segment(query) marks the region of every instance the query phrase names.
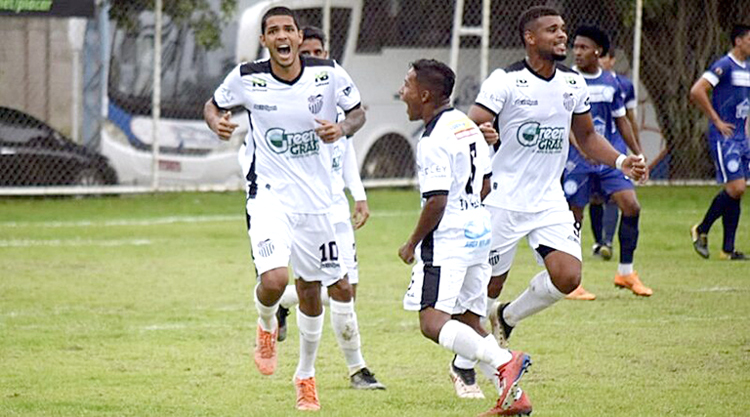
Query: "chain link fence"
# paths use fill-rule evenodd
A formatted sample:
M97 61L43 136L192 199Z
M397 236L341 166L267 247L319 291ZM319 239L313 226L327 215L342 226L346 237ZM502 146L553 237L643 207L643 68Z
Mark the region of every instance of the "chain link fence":
M419 58L433 58L449 63L456 2L441 0L292 0L287 2L247 0L163 0L160 118L157 124L152 118L155 32L154 0L100 0L80 17L57 17L10 10L0 1L0 57L0 192L60 185L153 187L206 187L242 188L245 182L235 155L248 129L248 116L241 108L232 115L240 127L230 142L219 141L202 120L203 105L236 62L263 58L265 53L258 42L261 15L272 5L288 5L298 11L301 25L329 27L329 52L345 67L360 88L369 122L354 138L361 174L367 184L404 185L414 180L414 148L422 126L408 120L397 93L409 63ZM713 168L704 138L708 122L688 101L689 89L711 62L727 52L731 44L727 34L733 22L750 20L750 9L740 1L646 1L643 9L638 118L641 138L655 181L713 180ZM572 41L572 34L581 24L596 24L609 33L616 51L616 71L632 77L636 4L634 0L603 2L563 0L543 3L557 7L563 15ZM494 0L490 1L489 70L506 66L525 57L516 22L522 11L541 2ZM464 35L460 41L454 102L463 111L473 103L481 83L481 37ZM481 27L482 0L465 0L463 26ZM329 25L325 25L325 4L331 5ZM158 146L158 162L154 164L154 137Z

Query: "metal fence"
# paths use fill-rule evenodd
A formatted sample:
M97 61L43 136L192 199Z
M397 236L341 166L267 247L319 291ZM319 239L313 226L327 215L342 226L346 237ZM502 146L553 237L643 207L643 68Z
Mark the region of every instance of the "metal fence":
M202 120L202 106L236 62L261 58L265 55L258 41L260 16L271 5L284 4L298 10L301 24L327 28L330 54L344 66L359 86L369 121L354 139L362 177L368 185L402 185L414 182L414 144L422 126L408 121L397 92L410 61L425 57L451 62L451 46L457 44L455 106L465 110L473 103L483 77L483 62L490 71L524 58L516 21L522 11L540 1L486 0L487 30L482 31L483 0L298 0L280 1L236 0L99 0L84 17L53 17L0 9L0 57L0 194L61 193L59 186L75 185L99 192L188 189L241 189L245 182L235 155L247 130L247 117L241 110L233 115L240 128L230 142L219 141ZM728 30L735 21L750 21L750 9L740 1L645 1L640 21L636 0L593 2L582 0L561 0L543 3L559 8L571 33L582 24L597 24L609 33L615 47L618 72L639 79L637 113L642 142L656 181L678 182L713 179L713 169L704 138L708 122L688 101L689 88L711 62L729 50ZM633 59L637 24L642 44L639 60ZM473 27L455 43L452 36L457 26ZM457 19L457 5L463 4L462 19ZM82 193L79 187L67 192Z

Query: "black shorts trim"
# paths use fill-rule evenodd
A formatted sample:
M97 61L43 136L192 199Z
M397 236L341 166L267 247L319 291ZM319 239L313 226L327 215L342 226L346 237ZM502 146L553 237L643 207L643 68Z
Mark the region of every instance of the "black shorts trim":
M436 304L438 297L441 271L441 267L429 265L426 264L423 269L423 275L424 273L421 298L420 311L430 307L434 308Z

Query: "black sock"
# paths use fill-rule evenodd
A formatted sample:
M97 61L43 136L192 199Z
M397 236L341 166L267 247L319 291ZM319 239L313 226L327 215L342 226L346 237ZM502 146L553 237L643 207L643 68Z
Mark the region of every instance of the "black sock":
M698 227L698 233L707 234L715 221L724 214L727 204L731 203L731 197L722 189L715 197L712 202L702 221Z
M602 242L603 212L603 204L589 204L589 211L591 222L592 231L594 236L595 241L598 245Z
M603 220L603 231L602 231L604 243L611 246L617 226L618 219L619 215L619 210L615 202L605 203L604 209Z
M740 199L733 199L730 197L730 201L726 204L724 214L722 220L724 232L723 247L723 251L727 253L732 253L734 250L734 244L736 231L739 223L741 207Z
M638 222L639 224L639 215L630 217L622 215L618 234L620 245L620 256L619 263L624 264L632 264L633 262L634 252L637 246L639 231Z

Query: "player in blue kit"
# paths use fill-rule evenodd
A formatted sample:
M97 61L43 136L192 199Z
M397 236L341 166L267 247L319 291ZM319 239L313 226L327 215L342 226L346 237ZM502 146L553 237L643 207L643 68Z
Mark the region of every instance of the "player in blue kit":
M612 244L619 217L619 209L614 201L605 201L600 196L596 196L590 200L589 209L589 214L595 241L592 254L608 261L613 256ZM629 78L614 71L616 60L614 47L610 45L609 51L599 58L599 64L604 70L613 73L621 87L621 92L626 111L626 116L630 122L636 141L640 144L639 130L636 118L637 102L636 92L633 84ZM623 145L618 151L627 152L624 142L621 138L613 142ZM619 135L619 131L615 131L615 135Z
M750 147L748 143L748 115L750 108L750 25L736 25L731 32L732 50L713 64L691 88L690 98L709 119L708 141L716 170L716 179L724 188L717 194L701 222L691 227L691 236L695 250L703 258L709 258L708 241L707 237L712 224L721 216L724 230L722 249L718 258L729 260L747 260L748 257L734 248L736 230L739 223L741 206L740 201L746 189L746 180L750 174ZM714 94L708 98L712 89Z
M641 296L651 296L652 290L643 284L633 266L634 253L637 246L640 207L634 189L633 181L619 170L608 166L590 163L586 156L575 147L571 147L563 180L563 189L577 221L581 222L583 218L583 210L590 200L593 184L598 181L603 197L612 199L623 212L619 232L620 250L620 261L614 281L616 286L629 289L635 294ZM627 118L620 84L611 72L602 70L597 59L609 51L609 38L602 30L594 26L582 26L577 30L574 42L575 70L579 72L585 80L589 91L592 116L597 133L609 140L613 147L621 152L626 151L626 145L638 155L642 154L641 148L632 130L631 124ZM566 298L591 300L595 297L580 286Z

